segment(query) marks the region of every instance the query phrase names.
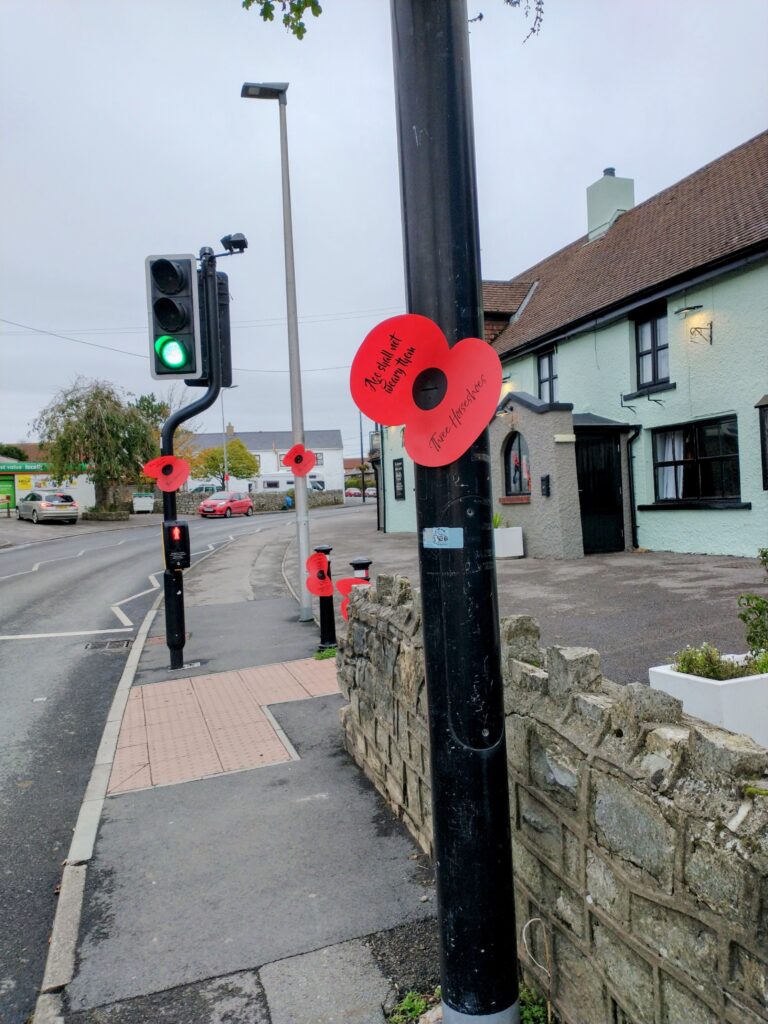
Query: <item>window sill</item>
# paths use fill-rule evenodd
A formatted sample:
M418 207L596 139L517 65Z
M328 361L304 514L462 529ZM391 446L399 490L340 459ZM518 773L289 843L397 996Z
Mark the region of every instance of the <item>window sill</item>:
M667 381L643 387L634 392L623 395L622 400L627 401L632 400L646 396L676 389L676 383Z
M514 496L507 496L498 498L498 503L502 505L512 505L529 504L531 499L529 495L518 495Z
M671 501L636 506L638 511L671 511L694 510L751 510L752 502L742 502L735 500L720 500L714 499L707 501Z

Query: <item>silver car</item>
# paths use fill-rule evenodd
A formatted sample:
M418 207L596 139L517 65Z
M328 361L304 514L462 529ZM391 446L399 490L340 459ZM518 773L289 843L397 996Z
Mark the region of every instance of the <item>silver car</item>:
M77 503L72 496L64 493L50 493L32 492L19 499L17 506L19 519L29 519L36 524L42 521L58 521L72 523L76 523L80 514Z

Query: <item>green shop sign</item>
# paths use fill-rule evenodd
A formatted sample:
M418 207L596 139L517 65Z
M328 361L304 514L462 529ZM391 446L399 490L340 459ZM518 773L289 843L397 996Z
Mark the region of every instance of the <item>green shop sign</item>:
M0 473L16 473L47 472L50 468L49 464L41 462L0 462Z

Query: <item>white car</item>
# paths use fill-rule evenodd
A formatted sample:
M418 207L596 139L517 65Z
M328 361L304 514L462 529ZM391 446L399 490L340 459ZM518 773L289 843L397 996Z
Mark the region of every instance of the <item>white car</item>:
M377 491L376 487L367 487L365 490L365 497L377 497Z
M19 519L29 519L36 524L43 521L51 521L56 520L73 524L77 523L80 511L75 500L71 495L59 492L53 493L31 492L20 499L17 505Z

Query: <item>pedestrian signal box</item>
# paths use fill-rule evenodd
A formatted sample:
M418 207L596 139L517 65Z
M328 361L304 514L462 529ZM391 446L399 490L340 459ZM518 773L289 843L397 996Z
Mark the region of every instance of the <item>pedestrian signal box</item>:
M171 520L162 523L164 559L166 569L173 570L179 570L190 567L190 539L188 523L184 521Z

